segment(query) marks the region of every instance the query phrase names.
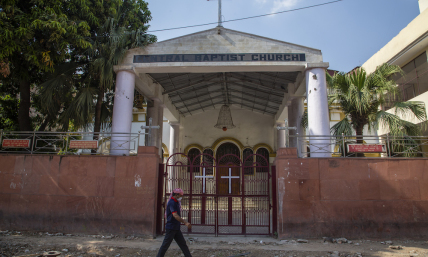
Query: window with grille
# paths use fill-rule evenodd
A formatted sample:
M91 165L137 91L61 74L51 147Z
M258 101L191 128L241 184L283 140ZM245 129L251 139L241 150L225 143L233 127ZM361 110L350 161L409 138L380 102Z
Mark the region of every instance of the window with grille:
M203 153L204 153L203 158L203 165L206 166L205 169L206 175L213 175L214 173L214 167L213 169L214 164L214 160L213 155L214 155L213 150L209 149L205 149Z
M244 169L244 175L254 175L254 167L253 169L254 155L251 159L250 155L251 157L253 154L253 150L249 148L245 149L244 149L243 153Z
M269 151L265 148L259 148L256 153L257 154L259 154L256 157L256 162L258 167L256 168L256 172L268 172L269 170ZM264 167L259 167L259 166L263 166Z
M225 143L218 147L216 154L216 158L218 162L222 162L219 164L224 164L228 162L232 159L235 159L231 156L230 156L227 158L220 158L228 154L232 154L238 156L236 157L240 158L240 150L235 144L231 143ZM235 163L238 165L239 165L239 163Z
M188 155L189 161L192 162L188 165L191 166L191 165L195 166L193 169L193 173L199 173L200 169L201 159L200 153L201 154L200 150L196 148L193 148L189 150ZM190 172L190 167L188 167L188 172ZM194 159L198 156L200 156L196 159Z

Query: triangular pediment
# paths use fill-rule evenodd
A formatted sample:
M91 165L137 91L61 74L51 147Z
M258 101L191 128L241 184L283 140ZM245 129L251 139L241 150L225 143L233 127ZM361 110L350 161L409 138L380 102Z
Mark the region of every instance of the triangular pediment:
M142 49L132 49L132 54L148 55L169 54L216 54L239 53L304 53L307 57L307 62L322 62L322 54L320 50L291 43L246 33L229 29L216 27L215 28L163 41L152 44Z

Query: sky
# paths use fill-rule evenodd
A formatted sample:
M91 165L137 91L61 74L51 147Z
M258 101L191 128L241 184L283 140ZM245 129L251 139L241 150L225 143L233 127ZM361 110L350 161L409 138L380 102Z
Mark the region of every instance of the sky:
M414 19L420 14L418 0L342 0L342 1L317 7L258 18L240 21L224 23L225 28L253 34L322 50L324 62L330 62L330 69L347 72L355 67L360 66L394 37ZM149 8L152 14L149 31L216 22L218 18L218 0L146 0L149 4ZM228 20L283 11L306 7L334 1L335 0L222 0L222 12L223 20ZM159 41L177 37L213 28L217 25L210 25L198 27L150 33L157 36Z

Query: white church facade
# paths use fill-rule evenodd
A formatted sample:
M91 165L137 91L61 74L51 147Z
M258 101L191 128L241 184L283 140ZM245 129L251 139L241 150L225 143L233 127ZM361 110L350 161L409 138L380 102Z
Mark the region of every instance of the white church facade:
M205 151L215 156L219 147L226 142L237 147L233 150L243 157L244 151L259 152L273 161L277 150L285 145L285 130L276 130L279 125L283 128L285 119L289 121L288 126L297 128L297 130L290 130L290 134L304 135L300 123L304 109L304 99L307 98L309 118L308 135L330 135L330 130L325 73L329 63L324 62L320 50L223 28L217 27L208 30L156 43L142 49L134 49L129 51L121 64L115 67L117 76L115 102L113 114L112 131L121 133L138 132L141 123L151 118L153 125L160 125L161 128L152 130L152 144L165 152L165 156L177 153L194 154ZM233 123L236 127L225 131L216 127L220 109L224 104L230 107ZM146 115L133 111L134 89L144 96L148 103ZM297 143L291 139L290 147L298 147ZM125 151L116 150L118 155Z

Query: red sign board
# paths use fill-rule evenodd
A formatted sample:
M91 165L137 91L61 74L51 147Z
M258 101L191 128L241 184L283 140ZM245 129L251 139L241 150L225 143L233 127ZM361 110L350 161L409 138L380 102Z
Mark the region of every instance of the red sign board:
M382 153L386 152L386 145L382 144L349 144L347 145L348 149L348 152L351 153Z
M98 141L94 140L71 140L69 145L69 149L97 149L98 147Z
M29 148L30 146L30 139L4 139L2 145L3 148Z

